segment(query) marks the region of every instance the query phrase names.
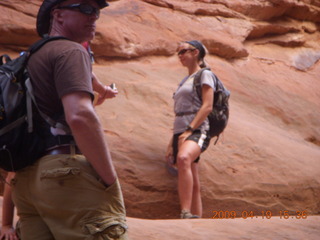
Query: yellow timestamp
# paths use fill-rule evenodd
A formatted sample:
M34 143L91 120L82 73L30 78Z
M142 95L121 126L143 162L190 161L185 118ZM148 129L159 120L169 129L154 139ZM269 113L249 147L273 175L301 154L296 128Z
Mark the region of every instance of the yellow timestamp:
M308 213L306 210L298 211L281 210L279 211L273 212L269 210L257 211L246 211L248 210L240 211L226 211L221 210L217 211L216 210L212 211L213 215L212 218L215 219L233 219L237 218L248 219L260 218L265 219L270 219L273 217L278 217L281 219L307 219L308 215Z

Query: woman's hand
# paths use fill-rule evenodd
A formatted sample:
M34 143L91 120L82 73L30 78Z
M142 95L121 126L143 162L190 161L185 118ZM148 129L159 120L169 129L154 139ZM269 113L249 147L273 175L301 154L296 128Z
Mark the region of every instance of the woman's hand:
M169 145L168 145L166 153L165 158L166 161L169 166L173 166L174 165L173 150L172 143L171 141Z
M188 131L190 130L186 131L179 136L179 146L180 148L181 144L183 144L186 139L192 134L192 131Z
M19 238L18 238L14 229L12 226L8 226L9 225L5 226L2 226L1 231L0 240L19 240Z

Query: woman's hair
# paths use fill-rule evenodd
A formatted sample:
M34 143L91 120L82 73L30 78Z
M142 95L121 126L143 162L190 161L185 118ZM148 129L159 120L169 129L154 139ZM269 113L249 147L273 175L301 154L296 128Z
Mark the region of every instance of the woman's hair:
M204 68L208 66L205 60L204 59L206 55L207 51L208 52L206 48L201 42L196 40L191 40L193 41L187 41L185 42L199 50L198 62L199 61L200 62L199 66L202 68Z

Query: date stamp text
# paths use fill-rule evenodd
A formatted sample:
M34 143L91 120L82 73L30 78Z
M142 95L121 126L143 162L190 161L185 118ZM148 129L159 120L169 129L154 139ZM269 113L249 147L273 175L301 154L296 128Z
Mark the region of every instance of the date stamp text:
M259 211L250 211L246 210L242 211L225 211L221 210L217 211L216 210L212 211L213 215L212 218L215 219L233 219L237 218L248 219L260 218L265 219L270 219L273 217L277 217L281 219L307 219L308 215L308 213L306 210L296 211L281 210L279 211L273 212L269 210Z

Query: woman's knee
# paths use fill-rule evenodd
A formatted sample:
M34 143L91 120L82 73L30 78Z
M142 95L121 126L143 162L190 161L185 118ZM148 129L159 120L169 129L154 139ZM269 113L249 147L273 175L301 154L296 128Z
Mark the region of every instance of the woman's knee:
M186 154L182 153L183 154L178 154L177 159L178 167L180 170L185 169L191 169L191 161L190 157Z

